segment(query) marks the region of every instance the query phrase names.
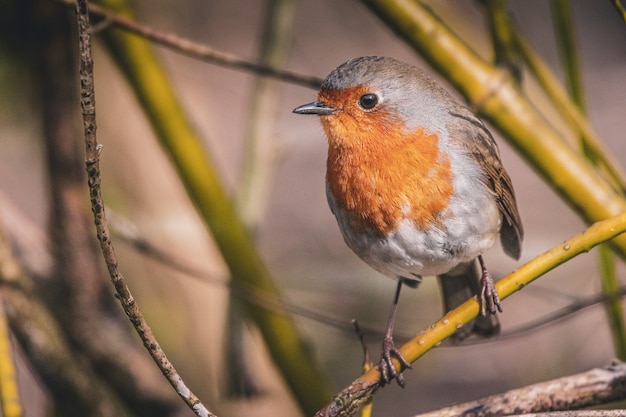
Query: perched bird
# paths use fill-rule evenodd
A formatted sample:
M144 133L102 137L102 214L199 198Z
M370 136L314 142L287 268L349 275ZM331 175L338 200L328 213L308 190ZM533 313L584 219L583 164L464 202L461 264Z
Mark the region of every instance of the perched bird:
M495 315L501 308L493 279L487 270L481 255L500 238L504 251L513 258L520 259L523 230L510 178L503 168L495 141L481 121L420 69L391 58L371 56L352 59L333 70L323 81L316 101L297 107L293 113L318 115L328 140L326 191L328 202L348 246L375 270L398 280L383 344L380 367L381 382L386 383L395 378L402 387L404 380L391 361L395 356L405 368L410 366L393 342L393 329L400 290L404 283L415 288L424 276L438 276L447 311L477 295L481 304L481 316L457 332L457 338L462 339L472 333L488 336L499 332L499 323Z

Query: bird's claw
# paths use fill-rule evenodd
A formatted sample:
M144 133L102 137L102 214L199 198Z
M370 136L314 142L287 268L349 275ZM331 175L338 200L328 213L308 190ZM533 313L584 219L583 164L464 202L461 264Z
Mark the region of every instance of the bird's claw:
M385 337L383 340L383 346L379 368L381 375L381 383L384 385L391 382L395 378L400 387L404 388L405 384L401 369L407 368L411 368L411 366L395 345L392 338ZM393 362L393 356L400 362L401 370L398 372Z
M486 316L488 311L492 315L502 311L499 297L495 287L494 281L490 273L485 268L482 272L480 283L480 295L481 315Z

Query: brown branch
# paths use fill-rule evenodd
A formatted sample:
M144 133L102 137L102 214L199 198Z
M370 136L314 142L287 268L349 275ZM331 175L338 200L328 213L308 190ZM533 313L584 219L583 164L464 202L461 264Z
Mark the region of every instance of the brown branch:
M247 61L234 55L216 50L208 46L184 38L176 35L159 31L147 25L141 24L125 16L110 11L93 3L90 7L90 13L104 19L108 24L128 31L134 34L147 39L157 44L164 46L184 55L227 68L248 72L264 76L314 89L318 89L322 81L320 78ZM73 0L56 0L69 5L74 5Z
M85 358L81 365L93 369L110 389L110 401L132 414L165 417L180 413L184 406L165 382L128 327L127 320L115 305L102 270L98 245L94 238L90 217L90 208L85 197L84 157L80 137L80 124L76 116L79 110L76 76L77 54L72 23L76 21L63 5L43 0L37 0L34 7L39 18L31 17L38 30L31 30L32 48L32 77L43 121L42 138L45 149L50 208L48 225L50 240L42 239L37 242L40 248L53 252L51 268L35 281L38 293L70 344L75 355ZM54 398L56 402L71 403L71 400Z
M105 389L99 378L90 367L82 365L66 340L62 330L46 306L39 298L33 295L32 284L18 261L13 255L12 246L0 224L0 294L10 328L20 346L53 398L59 414L69 416L85 416L114 417L119 416L119 411L111 400L110 392ZM23 398L26 403L29 398Z
M169 360L153 334L131 293L120 270L110 236L107 224L101 188L101 181L99 163L100 148L97 143L96 130L96 114L93 72L93 60L91 54L91 33L87 0L76 0L76 6L79 35L81 102L86 152L86 167L88 179L89 192L97 235L105 262L111 279L123 308L141 339L144 345L163 374L179 395L197 416L215 416L207 410L198 398L186 385Z
M510 417L624 417L624 410L584 410L582 411L560 411L556 412L536 413L527 414L512 416Z
M462 415L472 415L473 417L514 415L526 413L537 413L558 410L573 410L610 403L626 398L626 363L616 362L606 367L594 369L586 372L528 386L478 400L419 415L418 417L450 417Z

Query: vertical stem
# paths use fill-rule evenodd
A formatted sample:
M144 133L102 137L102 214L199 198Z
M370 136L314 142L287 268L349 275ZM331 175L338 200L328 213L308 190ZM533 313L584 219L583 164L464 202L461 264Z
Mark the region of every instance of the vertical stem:
M512 24L506 6L506 0L482 0L485 6L494 50L496 65L507 68L513 75L515 79L519 81L521 77L520 59L515 38Z
M562 62L566 77L566 84L568 92L572 100L579 108L582 114L586 112L583 86L575 39L573 18L570 0L551 0L551 5L556 37ZM598 251L600 271L600 279L603 293L607 296L605 308L613 340L614 347L617 357L622 360L626 360L626 329L621 298L618 293L619 283L615 271L615 261L613 253L608 245L603 244L598 247ZM582 134L579 141L582 152L592 163L596 163L593 157L593 153L587 145L585 138Z

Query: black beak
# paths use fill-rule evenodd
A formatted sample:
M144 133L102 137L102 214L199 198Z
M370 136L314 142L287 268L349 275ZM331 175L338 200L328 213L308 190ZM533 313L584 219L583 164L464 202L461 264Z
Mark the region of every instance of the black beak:
M307 104L302 105L294 109L292 113L303 114L311 114L324 115L328 115L332 114L336 112L335 108L330 107L323 102L319 101L315 101Z

